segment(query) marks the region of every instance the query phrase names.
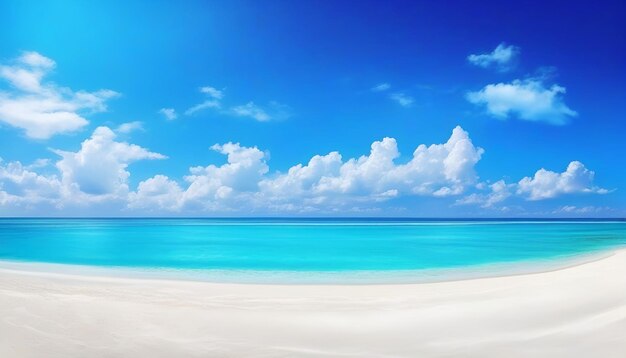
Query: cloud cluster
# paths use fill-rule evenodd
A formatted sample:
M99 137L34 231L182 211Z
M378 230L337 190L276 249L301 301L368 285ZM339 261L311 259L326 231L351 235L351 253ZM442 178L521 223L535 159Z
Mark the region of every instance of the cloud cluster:
M253 146L249 147L236 143L216 144L209 148L227 157L225 164L190 167L188 175L178 179L159 174L140 182L134 190L129 185L129 166L136 161L163 159L167 156L118 139L117 135L144 129L140 121L121 123L117 128L97 127L77 151L51 150L60 157L52 167L50 159L41 159L27 166L19 162L0 162L0 208L32 208L42 204L57 208L114 203L133 212L173 212L196 213L223 212L325 212L354 210L363 211L373 210L378 203L404 197L419 196L436 198L450 197L456 205L475 205L485 208L495 208L512 197L533 201L549 199L564 195L587 193L605 194L609 191L594 185L594 173L575 160L561 173L543 169L516 182L480 182L475 169L485 150L474 145L468 133L458 125L444 143L417 146L408 160L402 160L396 139L387 137L372 143L368 154L353 158L345 158L337 151L313 156L308 162L293 166L285 172L270 172L269 153ZM119 94L109 90L75 91L44 80L56 65L54 61L35 52L26 52L7 64L0 64L0 76L8 85L0 94L0 121L24 130L28 137L44 139L57 134L78 130L88 124L84 114L105 111L107 101ZM532 77L526 79L485 85L482 90L466 93L468 102L484 107L491 116L502 119L515 117L523 120L562 124L578 114L564 103L565 88L556 84L546 85L546 78ZM290 117L290 108L275 101L261 107L252 101L237 105L224 105L224 90L206 86L198 89L206 99L182 112L190 116L209 109L226 116L245 117L262 122ZM519 53L519 48L500 44L491 54L469 55L468 61L478 66L503 71L511 69ZM404 107L413 106L414 99L403 92L391 91L390 83L380 83L370 89L380 93ZM170 121L179 116L174 108L162 108L159 112ZM558 210L562 213L585 213L588 209L565 206Z
M369 155L349 159L344 162L339 152L332 152L324 156L315 156L305 165L300 164L293 167L286 173L260 183L263 192L274 201L287 202L303 199L309 206L331 202L335 204L363 201L380 201L405 195L442 196L457 195L463 192L466 187L474 183L477 178L474 167L484 152L482 148L475 147L468 135L462 128L456 127L448 141L442 144L421 145L416 148L410 161L399 164L395 161L400 155L394 138L385 138L372 144Z
M178 180L159 174L140 182L135 190L129 188L129 165L136 161L162 159L166 157L137 145L117 140L115 132L106 127L98 127L76 152L53 150L61 157L54 165L59 174L41 174L36 171L48 167L48 161L43 160L26 167L18 162L0 163L0 204L6 207L26 207L42 202L57 207L115 202L133 212L170 212L193 213L228 212L238 213L307 212L325 212L374 209L379 203L397 198L414 196L451 197L459 204L469 204L492 208L514 195L531 200L547 199L566 194L608 192L593 184L593 173L578 162L572 162L562 174L541 169L532 177L527 177L514 184L508 184L501 180L489 185L480 182L474 168L484 154L483 149L474 145L467 132L460 127L454 128L448 140L442 144L418 145L408 161L399 162L400 154L395 138L386 138L372 143L368 154L355 158L344 159L339 152L333 151L324 155L315 155L307 163L294 165L286 173L271 172L268 164L269 154L256 147L248 147L232 142L213 145L211 149L226 156L226 163L220 165L194 166L189 169L189 174Z
M543 122L555 125L563 125L578 114L564 103L563 97L566 92L566 88L557 84L550 85L546 83L549 76L545 76L545 68L537 70L541 75L504 82L488 84L478 91L471 91L466 93L466 99L471 103L485 108L487 114L498 119L515 118L528 121ZM473 54L468 56L467 60L474 65L485 68L494 68L501 72L505 72L513 68L516 64L520 51L518 47L501 43L489 54Z
M31 167L22 165L20 162L12 162L4 163L0 158L0 205L5 206L30 206L39 204L43 202L50 203L56 202L60 199L62 191L62 185L59 179L55 176L47 176L41 175L33 171ZM35 165L32 167L37 167L40 165Z
M52 150L61 157L55 164L58 174L38 174L34 169L46 167L49 160L40 160L29 166L25 166L18 162L0 163L0 205L27 208L40 203L46 203L53 207L60 208L70 205L89 205L95 203L114 201L126 202L129 194L128 180L130 175L127 169L128 165L138 160L165 159L164 155L152 152L138 145L116 141L116 134L107 127L98 127L89 138L82 142L80 149L76 152L56 150Z
M93 92L82 91L73 91L68 88L59 86L51 82L44 81L45 76L49 74L55 67L54 61L36 52L25 52L9 64L0 64L0 78L6 81L10 86L8 90L0 91L0 121L24 130L28 137L39 139L45 139L57 134L75 131L82 128L88 124L88 120L83 116L87 113L102 112L106 110L106 101L119 95L115 91L104 89Z
M259 210L327 211L332 208L342 208L356 204L378 202L404 195L443 196L458 195L478 180L474 168L484 151L474 146L467 133L458 126L445 144L419 145L414 152L411 160L406 163L395 163L400 154L395 139L387 138L373 143L369 154L346 160L337 152L313 156L306 165L300 164L291 167L286 173L269 175L268 154L255 147L244 147L237 143L228 143L211 148L227 156L227 163L221 166L193 167L184 179L188 186L184 189L166 176L156 176L141 183L137 192L133 194L134 201L133 206L140 207L139 201L147 203L147 207L158 204L165 208L198 208L202 210L236 210L238 205Z
M485 54L472 54L467 57L468 62L479 67L486 68L493 68L501 72L507 72L515 67L520 51L518 47L511 45L507 46L505 43L500 43L492 52Z
M524 177L518 183L507 184L501 180L485 187L490 189L490 193L473 193L456 201L456 205L477 205L483 208L489 208L505 200L515 194L519 197L527 200L534 201L556 198L563 195L574 194L587 194L591 193L600 194L605 194L609 192L608 190L594 185L594 172L589 170L580 162L576 161L572 161L568 166L564 172L559 173L547 170L542 168L535 173L533 177Z

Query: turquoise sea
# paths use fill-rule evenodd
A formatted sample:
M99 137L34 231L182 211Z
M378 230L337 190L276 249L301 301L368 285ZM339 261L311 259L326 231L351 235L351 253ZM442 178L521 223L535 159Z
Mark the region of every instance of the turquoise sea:
M626 246L626 221L542 221L367 219L26 219L0 218L0 261L76 265L89 268L124 269L147 272L160 272L218 281L273 282L327 282L350 281L360 282L417 281L440 276L464 277L463 273L472 272L479 275L496 275L538 265L558 266L579 258Z

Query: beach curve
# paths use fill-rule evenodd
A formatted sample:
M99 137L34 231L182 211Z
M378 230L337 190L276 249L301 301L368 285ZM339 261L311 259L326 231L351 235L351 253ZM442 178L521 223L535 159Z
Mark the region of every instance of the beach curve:
M93 277L0 269L0 356L13 357L131 357L140 356L163 357L233 357L250 356L273 357L556 357L623 357L626 348L626 250L618 250L614 254L592 262L549 272L435 283L392 285L274 285L232 284L150 279Z

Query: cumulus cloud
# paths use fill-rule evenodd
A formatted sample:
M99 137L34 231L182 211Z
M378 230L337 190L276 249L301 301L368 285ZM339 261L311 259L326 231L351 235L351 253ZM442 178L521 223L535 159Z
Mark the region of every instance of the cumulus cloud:
M166 156L149 151L137 145L116 141L114 132L109 127L98 127L88 139L84 141L77 152L52 150L62 157L52 169L56 169L58 173L51 173L48 169L51 160L41 158L29 165L24 165L19 162L3 162L0 158L0 209L14 209L18 208L40 210L44 207L51 209L62 209L70 206L88 207L92 204L110 203L115 202L123 206L134 202L129 194L128 181L130 174L127 169L128 165L138 160L155 159L162 159ZM149 191L150 185L146 184L140 187L144 192ZM174 196L175 190L169 190ZM152 189L151 194L157 193ZM38 170L46 173L37 173Z
M414 101L412 97L400 92L396 92L398 93L393 93L389 95L389 98L394 101L400 105L404 107L409 107L413 105Z
M469 102L485 107L488 114L499 119L505 119L513 117L529 121L541 121L557 125L565 124L572 117L577 116L577 112L569 108L564 102L562 98L567 89L556 84L547 88L540 78L530 78L523 80L515 80L510 83L504 83L490 84L478 91L467 93L466 97Z
M98 127L89 139L82 142L80 150L73 152L58 150L53 151L63 158L57 162L56 166L61 174L63 184L68 192L82 193L94 196L124 196L128 191L127 182L130 174L127 170L128 165L133 162L146 159L165 159L164 155L152 152L138 145L115 141L116 134L107 127Z
M167 120L173 120L177 118L178 116L178 115L175 110L176 109L170 108L161 108L159 111L159 113L163 115Z
M492 190L488 193L473 193L456 201L456 205L476 205L486 208L490 208L514 195L533 201L553 198L568 194L587 193L605 194L610 192L593 184L594 172L589 170L581 163L577 161L572 161L564 172L558 173L544 169L538 170L533 177L524 177L518 183L508 184L501 180L488 186L481 184L480 189L488 188ZM564 213L568 207L563 207Z
M236 194L258 191L258 184L262 177L270 170L266 162L267 154L256 147L245 147L237 143L228 142L222 145L216 144L211 149L227 156L227 163L221 166L211 165L204 167L199 166L190 168L190 174L183 179L190 184L184 194L185 201L194 202L202 206L215 206L220 202L226 202L234 198Z
M226 164L191 167L189 175L185 176L186 187L182 186L163 175L158 175L140 183L138 190L129 195L131 208L158 208L164 210L231 211L303 211L361 210L366 208L360 206L392 199L404 195L441 196L457 195L476 182L477 176L473 168L483 154L483 149L474 146L468 134L457 126L446 143L427 146L422 144L416 148L410 161L403 163L395 163L400 155L395 138L386 138L372 143L370 154L346 160L337 152L313 156L307 163L293 166L284 174L279 173L269 174L268 153L254 147L245 147L238 143L215 144L211 149L227 156Z
M183 204L183 191L179 185L174 181L163 175L157 175L139 183L137 190L129 194L128 202L129 207L133 209L143 209L149 211L158 211L162 210L171 211L179 211Z
M11 86L9 90L0 91L0 121L24 130L28 137L40 139L46 139L56 134L75 131L82 128L89 123L84 114L107 111L106 101L119 95L117 92L105 89L92 92L82 91L73 91L68 88L59 86L51 82L44 81L45 76L51 72L56 65L54 61L36 52L26 52L9 64L0 64L0 78L8 82Z
M269 153L253 146L249 147L230 142L209 147L227 158L225 163L191 167L188 174L179 180L160 174L140 182L134 191L129 188L129 164L141 160L164 159L164 155L150 151L142 147L117 140L115 132L106 127L98 127L76 152L54 150L62 158L55 163L59 175L50 172L47 160L39 160L29 165L23 165L18 162L0 162L0 204L3 209L48 203L57 207L111 203L125 207L135 212L174 212L197 213L222 212L244 213L299 212L369 212L382 202L404 197L419 196L436 198L449 197L457 204L471 204L493 209L513 195L535 201L573 193L607 193L608 191L593 184L593 174L579 162L572 162L562 174L541 169L532 177L525 177L517 183L507 184L503 179L490 184L480 181L475 169L485 150L474 145L468 133L457 125L445 143L417 146L409 160L402 161L396 140L388 137L372 143L367 154L352 158L345 158L337 151L314 156L305 163L294 165L285 172L271 172L268 164Z
M41 161L37 162L30 166L25 166L18 162L13 162L3 163L0 158L0 205L25 205L27 206L44 202L52 203L60 197L61 193L61 181L55 176L45 176L32 171L32 169L42 167Z
M596 193L603 194L608 193L608 190L595 186L593 183L595 172L588 170L580 161L572 161L564 172L558 173L551 171L542 168L535 173L533 177L526 177L519 181L517 191L518 194L524 195L530 200L539 200L553 198L562 194L583 193Z
M515 67L517 59L520 53L520 49L518 47L511 45L508 46L504 43L500 43L492 52L485 54L472 54L467 57L467 60L472 64L484 68L494 68L502 73L510 70Z
M369 154L344 161L338 152L332 152L324 156L316 155L305 165L300 164L293 167L286 173L273 178L264 180L260 183L261 191L270 201L287 201L300 200L308 206L314 206L330 202L343 203L370 201L380 201L403 195L449 196L461 194L467 186L475 182L477 177L474 168L484 152L482 148L475 147L468 135L461 127L456 127L445 144L421 145L416 148L410 161L402 164L394 163L400 155L395 138L387 138L373 143Z

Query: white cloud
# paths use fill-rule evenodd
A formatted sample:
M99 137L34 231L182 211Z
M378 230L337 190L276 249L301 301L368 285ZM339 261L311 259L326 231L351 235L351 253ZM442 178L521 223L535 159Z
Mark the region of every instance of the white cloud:
M210 86L205 86L200 88L200 92L206 94L210 97L219 100L223 98L223 91L222 91Z
M388 83L380 83L375 86L371 88L371 91L376 92L383 92L389 90L391 87L392 86Z
M467 60L472 64L484 68L494 68L502 72L510 71L516 64L517 57L519 56L520 50L518 47L510 45L508 46L501 42L491 53L485 54L472 54L467 57Z
M507 185L504 180L500 180L488 186L491 190L491 192L487 194L473 193L463 198L457 200L456 203L458 205L478 205L484 208L488 208L492 207L496 204L501 202L505 200L511 196L510 188L514 185Z
M579 162L573 161L562 174L541 169L532 177L525 177L517 183L508 184L501 180L490 184L479 182L475 167L484 153L483 149L475 146L466 132L460 127L455 127L446 143L417 146L409 160L399 162L400 154L395 138L386 138L372 143L369 153L359 157L344 159L337 150L324 155L315 155L306 163L293 166L285 173L271 172L268 164L269 154L256 147L245 147L238 143L216 144L210 148L226 156L226 164L190 167L188 175L179 181L163 175L156 175L140 182L134 191L129 188L129 165L135 161L166 158L137 145L116 141L115 132L106 127L98 127L76 152L54 150L62 158L55 164L59 175L51 173L46 159L38 160L28 166L18 162L0 163L0 209L39 207L47 203L51 208L80 207L115 204L118 209L126 207L133 212L235 213L310 212L367 212L378 209L381 202L412 196L444 197L465 195L454 203L507 210L497 205L514 195L531 200L540 200L573 193L608 193L593 184L593 174Z
M210 99L212 100L207 100L192 107L191 107L185 111L185 115L191 115L202 110L212 108L220 108L220 102L216 100Z
M309 206L322 206L332 202L336 205L345 205L352 202L379 201L402 195L450 196L462 193L467 185L473 184L477 178L473 167L480 159L484 149L474 147L467 133L457 126L448 141L444 144L422 145L418 146L409 162L402 164L394 163L400 154L395 139L388 138L372 143L369 155L350 159L344 162L339 152L332 152L323 156L314 156L306 166L299 164L289 169L288 173L260 182L261 192L268 200L289 201L305 199L301 202Z
M400 92L396 93L389 94L389 98L396 102L400 105L404 107L409 107L413 105L414 101L412 97Z
M171 211L176 211L180 210L183 204L183 191L175 181L170 180L167 176L161 175L157 175L139 183L138 187L136 192L131 192L128 199L130 208L137 209L145 209L149 211L158 211L162 210Z
M221 166L209 165L205 167L190 167L190 174L183 179L190 184L184 194L184 202L206 209L217 208L235 200L242 193L253 193L258 191L258 184L263 176L269 169L266 163L267 153L263 152L256 147L244 147L237 143L228 142L222 145L216 144L210 148L227 156L227 163ZM249 202L244 205L252 206Z
M530 200L539 200L553 198L563 194L582 193L592 193L605 194L609 191L593 185L594 172L589 170L580 162L576 161L572 161L564 172L558 173L543 169L538 170L533 177L526 177L519 181L517 191L518 194L526 196Z
M58 86L51 82L43 82L44 77L55 67L55 62L48 58L35 52L25 52L18 58L8 65L0 65L0 77L6 81L13 87L9 90L0 92L0 120L12 126L25 130L26 135L32 138L45 139L57 134L75 131L87 125L88 121L83 117L85 113L101 112L106 111L106 101L117 96L116 92L109 90L100 90L93 92L79 91L75 92L68 88Z
M524 80L515 80L510 83L489 84L479 91L467 93L466 97L469 102L478 105L484 105L488 113L497 119L505 119L511 116L530 121L543 121L552 124L559 125L567 123L569 118L577 116L577 112L573 111L563 102L562 95L566 92L565 88L555 84L547 88L541 79L532 78Z
M192 115L206 109L216 109L218 114L239 117L247 117L262 122L273 120L278 120L287 118L291 116L291 109L286 105L273 101L269 102L268 107L262 107L251 101L241 105L229 106L223 106L222 102L224 95L223 91L210 86L200 87L200 92L206 94L209 98L202 102L189 108L185 111L185 115Z
M159 113L163 115L168 120L173 120L177 118L178 116L178 115L175 110L176 109L170 108L161 108L159 111Z
M93 204L110 203L115 202L132 207L133 199L129 194L128 181L130 174L127 169L128 165L135 161L147 159L162 159L166 157L136 145L115 141L115 133L107 127L98 127L88 139L83 142L77 152L54 150L62 158L55 163L59 174L42 174L34 171L38 169L43 170L49 166L49 159L39 159L32 164L26 166L18 162L3 163L0 158L0 209L15 208L19 207L33 210L60 209L70 206L88 207ZM146 184L139 189L148 190L150 185Z
M245 103L247 104L232 107L231 111L233 115L241 117L249 117L261 122L268 121L272 118L264 109L256 105L252 102Z
M585 206L580 207L572 205L564 205L553 211L553 214L583 214L587 215L591 214L608 213L616 211L609 207Z
M130 133L134 131L140 130L140 131L144 129L143 127L143 123L139 121L131 121L133 122L128 122L120 124L115 130L116 132L126 134Z
M607 194L608 190L599 187L593 184L594 172L586 169L584 165L576 160L570 163L565 171L561 173L557 173L543 169L538 170L533 177L525 177L517 183L511 184L506 184L503 180L493 183L487 187L491 189L490 193L473 193L463 198L457 200L455 204L460 205L476 205L486 208L490 208L512 196L514 192L518 196L533 201L553 198L567 194L586 193ZM565 206L559 209L559 212L568 212L585 213L575 206ZM476 187L480 190L484 190L487 186L483 183Z
M223 93L222 91L210 86L199 87L199 91L204 94L209 98L204 101L189 108L185 111L185 115L192 115L200 111L207 109L217 109L221 108L221 101L223 97Z
M126 170L128 165L133 162L146 159L165 159L164 155L152 152L137 145L115 141L115 133L107 127L98 127L89 139L82 142L80 150L76 152L53 150L63 158L55 164L62 176L62 182L68 193L82 193L93 196L112 196L116 197L123 196L129 191L127 183L130 173Z
M370 204L408 195L437 196L459 195L476 182L475 164L480 160L483 150L474 146L466 132L457 126L446 143L418 146L411 160L402 164L395 163L399 153L395 139L388 138L372 143L370 154L344 161L338 151L312 157L306 165L300 164L291 167L287 173L269 175L268 154L255 147L244 147L237 143L217 144L210 148L227 156L227 163L220 166L190 167L190 175L184 177L187 187L182 187L165 176L157 176L141 183L137 191L130 194L132 208L158 208L162 210L219 211L258 211L262 212L281 211L297 211L301 212L366 209Z
M50 165L50 159L45 158L42 158L35 160L33 163L25 167L30 170L35 169L42 168L47 166ZM1 162L1 157L0 160Z
M24 205L28 206L44 202L52 203L61 196L61 183L56 176L46 176L35 173L31 170L39 167L43 163L37 162L31 166L25 166L18 162L3 163L0 158L0 205Z

